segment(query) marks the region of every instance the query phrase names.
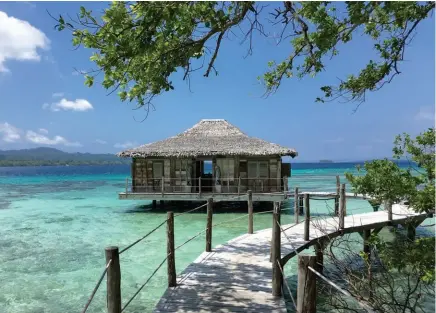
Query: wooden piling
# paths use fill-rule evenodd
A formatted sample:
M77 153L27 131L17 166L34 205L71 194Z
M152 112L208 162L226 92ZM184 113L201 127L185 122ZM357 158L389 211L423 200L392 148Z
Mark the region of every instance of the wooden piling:
M175 287L176 285L176 277L175 258L174 235L174 213L172 212L168 212L167 215L167 269L168 287Z
M319 273L323 273L323 256L324 246L323 242L318 241L315 245L314 248L315 248L316 260L316 264L315 271L316 269Z
M309 266L315 269L316 267L316 256L307 255L303 255L299 254L298 257L298 275L297 298L297 312L302 313L316 313L316 275L312 271L308 269L308 265Z
M295 224L298 224L299 220L299 189L300 188L296 187L294 193L294 214Z
M414 224L413 223L409 223L408 225L407 223L407 238L412 241L415 240L416 232L416 228Z
M370 252L370 246L369 241L371 234L371 230L369 229L367 229L363 231L363 237L364 241L363 250L364 253L369 254Z
M339 207L340 189L340 179L339 175L336 175L336 194L334 206L334 215L337 216L339 215Z
M157 201L156 200L152 200L152 209L156 209L157 203Z
M281 233L279 223L280 225L280 214L279 203L275 201L274 205L273 220L273 231L272 236L273 234L271 249L272 274L273 277L272 282L272 296L281 296L282 292L281 291L283 277L281 272L279 266L278 262L280 262L281 256Z
M367 229L363 231L363 238L364 240L363 251L367 256L367 272L368 290L368 294L369 298L373 298L372 283L372 270L371 251L371 247L369 242L371 235L371 229Z
M344 227L344 220L346 213L346 207L345 209L346 204L345 185L346 184L342 184L340 190L339 209L339 229L343 229Z
M310 200L309 202L310 197L309 194L304 194L305 210L305 215L304 236L304 240L307 241L309 240L310 219Z
M253 234L253 206L252 195L252 191L250 190L248 190L248 201L247 199L248 207L248 215L249 213L248 220L248 234Z
M303 215L304 199L302 195L300 195L299 198L299 214L302 215Z
M206 237L206 252L211 252L212 240L212 227L213 207L213 198L208 198L207 203L207 218Z
M121 313L121 275L119 259L119 251L118 247L111 246L106 248L105 247L106 265L111 259L111 263L107 270L107 307L108 313Z
M388 221L392 221L392 201L388 200L386 200L385 203L385 208L388 214Z

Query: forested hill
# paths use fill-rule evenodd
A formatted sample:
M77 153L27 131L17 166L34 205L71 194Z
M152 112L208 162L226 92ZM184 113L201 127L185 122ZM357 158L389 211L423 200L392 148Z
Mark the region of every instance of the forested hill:
M0 150L0 166L36 166L59 165L94 165L117 164L126 164L130 163L130 159L120 158L113 154L102 154L80 153L69 153L53 148L39 147L39 148L16 150Z

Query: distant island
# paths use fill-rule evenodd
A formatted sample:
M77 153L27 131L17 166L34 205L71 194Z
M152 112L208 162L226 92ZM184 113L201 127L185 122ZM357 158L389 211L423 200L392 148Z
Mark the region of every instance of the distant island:
M130 159L120 158L113 154L102 154L80 153L69 153L53 148L39 147L39 148L15 150L0 150L0 167L23 166L42 166L77 165L105 165L126 164L130 164Z
M320 160L319 163L334 163L334 161L330 160Z

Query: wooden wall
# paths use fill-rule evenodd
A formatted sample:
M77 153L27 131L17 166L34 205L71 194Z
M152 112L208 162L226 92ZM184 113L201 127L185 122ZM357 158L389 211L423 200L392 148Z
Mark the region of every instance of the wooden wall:
M155 183L153 179L153 162L159 162L163 164L163 174L165 187L165 191L176 191L178 186L186 186L186 181L176 181L176 159L152 158L133 158L131 168L132 182L134 190L141 191L141 187L146 187L148 191L152 191L153 183ZM282 163L281 157L243 157L236 156L232 157L235 161L234 176L234 181L230 184L232 187L232 193L236 191L239 176L241 179L241 192L246 192L249 186L247 186L248 166L248 161L267 161L268 166L269 180L263 181L265 192L269 191L273 192L282 190L283 181L283 175L290 176L290 168L289 163ZM191 166L193 171L191 176L193 187L197 185L198 170L195 165L195 159L185 159ZM214 167L220 157L211 157L212 161L212 175L215 175ZM154 187L160 191L160 185ZM186 187L180 188L186 191Z

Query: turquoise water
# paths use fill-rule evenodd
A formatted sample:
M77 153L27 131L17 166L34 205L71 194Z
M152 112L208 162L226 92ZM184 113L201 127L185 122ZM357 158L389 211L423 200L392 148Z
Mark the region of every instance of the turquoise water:
M14 313L27 312L81 312L104 267L104 247L114 245L123 248L149 231L166 218L166 210L151 210L148 201L122 201L117 199L117 193L123 191L125 179L129 174L129 166L84 166L71 167L0 168L0 220L2 226L0 230L0 312ZM150 237L121 255L122 287L122 298L124 304L143 283L166 255L165 226ZM340 174L342 182L344 171L352 170L352 164L344 165L340 168L334 168L330 165L321 165L325 168L315 168L311 165L297 164L293 170L293 175L289 180L290 189L298 185L301 190L335 191L335 175ZM156 275L128 307L125 312L150 312L166 288L166 266L162 266ZM187 239L205 228L205 215L203 211L179 216L175 220L176 245L183 243ZM213 246L223 243L247 231L247 219L243 218L217 227L213 231ZM204 250L205 238L201 236L176 252L176 267L178 274ZM87 312L105 312L105 283L103 283ZM247 212L225 208L214 212L214 224L240 216ZM364 200L350 200L347 204L347 211L361 213L372 209ZM327 214L333 202L311 201L312 214ZM255 215L255 230L271 227L271 214ZM286 272L291 278L295 273L295 259L286 264ZM292 210L288 210L282 217L284 223L293 223ZM289 201L284 208L292 205Z

